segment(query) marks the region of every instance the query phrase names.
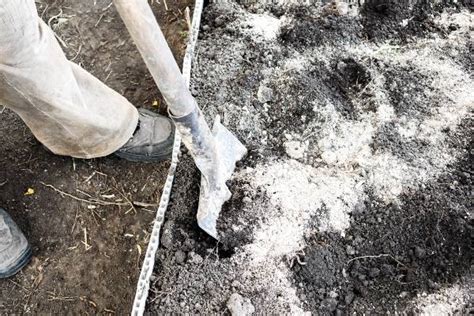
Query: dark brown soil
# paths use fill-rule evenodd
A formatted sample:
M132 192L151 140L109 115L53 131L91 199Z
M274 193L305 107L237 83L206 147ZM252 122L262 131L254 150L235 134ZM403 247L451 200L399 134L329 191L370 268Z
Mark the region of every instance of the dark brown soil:
M442 36L447 35L447 31L438 27L433 23L432 16L438 14L446 8L458 10L467 6L468 1L431 1L427 0L413 1L379 0L366 1L361 10L365 36L368 40L380 41L389 40L395 42L408 42L413 40L413 36L420 37L425 37L437 32Z
M154 164L131 163L112 156L93 160L82 160L56 156L48 152L34 138L28 129L14 113L6 109L1 113L3 123L0 127L3 154L0 160L0 206L6 209L17 222L32 245L34 257L30 265L15 277L0 281L0 314L44 313L63 314L129 313L135 291L136 283L154 215L166 175L169 162ZM165 106L155 85L115 9L109 0L65 1L36 1L39 14L54 30L68 47L63 47L68 58L79 64L117 91L138 107L148 107L156 111L165 112ZM165 35L180 63L184 52L187 27L184 18L185 8L192 5L191 0L168 0L166 10L164 2L153 2L153 9ZM108 203L86 202L97 198ZM29 188L35 190L32 195L24 195Z

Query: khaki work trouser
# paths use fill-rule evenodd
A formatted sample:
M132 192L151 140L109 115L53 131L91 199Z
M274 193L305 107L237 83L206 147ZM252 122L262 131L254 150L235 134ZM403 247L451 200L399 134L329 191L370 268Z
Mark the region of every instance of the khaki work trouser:
M138 123L138 111L123 97L76 64L68 61L49 27L39 18L33 0L0 0L0 105L4 105L18 114L32 131L36 138L54 153L80 158L91 158L105 156L117 150L130 139Z

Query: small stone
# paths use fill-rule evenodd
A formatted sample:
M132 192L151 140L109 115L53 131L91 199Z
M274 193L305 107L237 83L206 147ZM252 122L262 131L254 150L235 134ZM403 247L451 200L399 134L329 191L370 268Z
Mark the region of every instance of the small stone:
M346 245L346 253L349 255L355 255L356 251L355 250L352 246L348 245L347 247Z
M255 308L252 304L250 300L250 299L244 297L237 293L233 293L228 300L226 305L232 315L240 316L244 316L253 314L255 312Z
M214 20L216 26L220 26L224 24L225 22L225 17L223 16L218 16L217 18L216 16L215 22Z
M414 250L414 253L417 258L420 259L424 258L426 255L426 250L418 246L416 246Z
M362 202L358 202L354 207L353 211L351 212L355 215L358 215L363 214L366 208L364 203Z
M186 253L180 250L179 250L175 253L175 257L176 263L181 264L185 262L186 258Z
M210 281L208 281L205 286L206 290L209 293L213 293L217 291L215 290L218 285L214 284L214 282Z
M347 65L344 61L339 61L336 66L337 70L341 71L344 70Z
M203 262L203 259L201 255L200 257L200 255L193 252L190 252L189 255L189 261L192 263L199 264Z
M242 200L242 202L246 204L250 204L252 201L250 197L244 197Z
M269 102L273 100L273 91L272 89L265 86L261 85L258 90L257 95L258 102L265 103Z
M169 220L170 221L165 222L164 226L163 227L163 231L160 242L163 247L167 249L168 249L172 248L173 244L173 232L174 222Z

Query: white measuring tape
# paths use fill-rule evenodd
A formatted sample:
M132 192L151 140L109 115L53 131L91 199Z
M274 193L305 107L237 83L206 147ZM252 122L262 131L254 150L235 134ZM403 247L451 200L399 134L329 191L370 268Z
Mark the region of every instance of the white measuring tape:
M150 279L152 275L155 262L155 258L159 245L160 230L164 220L164 216L168 205L176 169L178 162L178 156L180 152L181 140L181 135L176 131L174 140L171 163L160 200L151 235L141 270L131 313L134 316L140 316L144 314L150 283ZM196 0L194 10L191 29L187 43L187 46L183 62L183 75L189 88L190 81L192 60L198 36L203 5L203 0Z

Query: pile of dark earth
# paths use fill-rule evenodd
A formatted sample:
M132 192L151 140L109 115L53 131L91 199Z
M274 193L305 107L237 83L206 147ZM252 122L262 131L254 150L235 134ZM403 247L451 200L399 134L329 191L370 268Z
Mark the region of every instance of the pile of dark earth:
M359 14L338 16L324 13L319 6L291 6L225 2L212 3L204 9L196 66L193 70L192 90L210 122L217 113L221 115L225 124L243 141L249 150L248 156L238 164L237 169L253 167L271 157L288 157L283 145L288 130L301 134L307 133L307 121L316 125L311 135L318 135L317 123L326 120L313 110L314 100L323 97L333 103L337 111L346 119L356 121L366 112L375 111L370 99L376 92L365 89L374 78L372 69L378 69L388 80L384 87L397 115L430 116L430 107L439 106L426 98L411 98L415 94L422 94L430 78L412 68L390 66L380 60L353 58L346 48L364 42L402 47L425 38L438 37L443 39L461 26L454 24L443 26L432 21L443 12L459 12L466 9L459 4L430 4L424 0L407 7L390 0L391 5L374 7L368 4L362 7ZM396 203L385 203L367 189L365 201L351 211L351 224L343 237L339 232L317 231L318 218L314 219L315 233L305 236L306 246L300 259L304 264L291 264L289 278L305 310L317 314L386 313L392 311L417 313L417 307L412 304L414 298L431 293L449 285L472 283L472 243L474 231L472 216L473 171L472 166L472 119L468 116L454 130L444 129L449 148L459 153L457 161L447 165L441 174L415 188L404 190ZM287 313L287 310L269 310L261 299L264 289L255 290L251 284L241 284L232 259L236 252L251 243L258 216L248 205L264 204L269 198L264 189L253 190L245 180L235 180L228 182L234 196L223 207L218 225L220 240L216 242L197 227L195 216L198 203L200 174L185 149L179 163L170 204L167 212L147 307L148 312L191 313L228 313L227 302L232 293L239 292L251 300L257 313ZM304 72L285 73L292 78L278 85L278 77L268 81L268 90L261 89L261 82L268 78L267 69L282 67L281 61L291 57L305 55L309 49L323 47L333 47L333 55L324 57L327 62L314 58ZM256 42L239 21L243 13L267 13L280 20L292 21L282 26L273 42ZM388 124L379 129L371 145L373 151L386 150L407 160L427 144L402 141L395 127ZM460 47L455 55L446 57L467 70L472 64L472 46ZM320 154L314 144L310 142L308 151L316 153L305 158L305 164L316 165ZM461 313L473 309L471 302L458 307L457 312ZM237 222L247 228L240 230L231 229ZM263 147L261 138L268 139ZM239 50L228 50L238 45Z

